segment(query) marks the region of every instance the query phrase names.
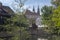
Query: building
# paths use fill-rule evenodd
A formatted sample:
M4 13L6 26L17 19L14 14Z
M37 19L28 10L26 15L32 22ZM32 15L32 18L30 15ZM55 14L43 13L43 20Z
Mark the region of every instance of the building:
M31 22L32 25L35 22L36 25L40 25L40 23L41 21L40 20L41 19L40 16L42 16L40 15L40 10L38 5L37 12L35 12L35 9L33 5L33 11L30 11L30 10L26 9L25 15L27 17L27 19L29 19ZM32 21L31 20L32 20ZM30 25L31 26L31 25Z
M4 6L0 1L0 25L5 23L4 22L5 16L7 18L11 18L14 14L14 12L10 7L6 6Z

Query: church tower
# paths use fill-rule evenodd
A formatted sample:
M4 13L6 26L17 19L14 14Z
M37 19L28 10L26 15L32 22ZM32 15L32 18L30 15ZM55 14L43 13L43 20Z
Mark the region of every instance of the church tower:
M33 5L33 12L35 12L35 9Z
M40 14L40 9L38 5L37 12L39 16Z

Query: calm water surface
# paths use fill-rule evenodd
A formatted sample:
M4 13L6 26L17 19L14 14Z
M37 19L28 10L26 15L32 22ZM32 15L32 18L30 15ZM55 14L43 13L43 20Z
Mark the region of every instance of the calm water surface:
M39 38L36 40L47 40L49 39L45 39Z

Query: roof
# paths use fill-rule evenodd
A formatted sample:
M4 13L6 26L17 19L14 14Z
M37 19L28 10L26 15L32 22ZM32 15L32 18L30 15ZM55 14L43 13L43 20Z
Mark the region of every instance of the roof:
M2 4L2 7L0 9L0 16L8 17L12 17L10 16L14 15L14 11L9 7L7 6L3 6Z
M34 15L38 16L40 15L35 12L31 12L30 10L26 10L25 15Z
M14 14L14 12L10 7L6 6L2 6L3 10L10 14Z
M2 9L9 14L14 14L14 12L10 7L6 6L4 6L0 1L0 12Z

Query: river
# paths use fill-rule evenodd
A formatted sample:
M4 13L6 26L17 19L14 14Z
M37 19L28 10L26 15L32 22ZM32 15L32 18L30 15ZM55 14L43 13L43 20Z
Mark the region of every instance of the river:
M39 38L36 40L47 40L49 39Z

